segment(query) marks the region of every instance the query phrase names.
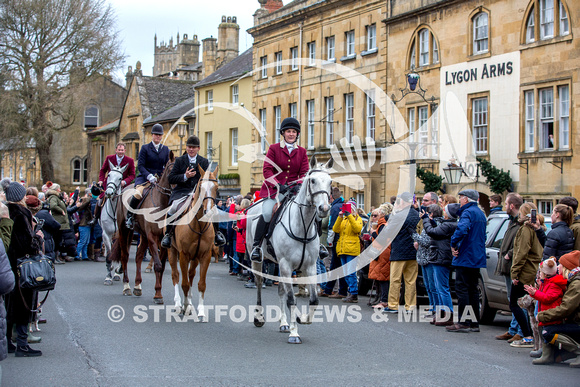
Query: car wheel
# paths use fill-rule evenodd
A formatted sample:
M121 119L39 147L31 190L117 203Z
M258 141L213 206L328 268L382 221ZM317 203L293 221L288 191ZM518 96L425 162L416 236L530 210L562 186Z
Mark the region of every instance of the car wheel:
M480 314L479 319L481 324L489 324L493 323L497 310L492 308L488 305L487 298L483 281L484 280L480 277L478 281L479 304Z

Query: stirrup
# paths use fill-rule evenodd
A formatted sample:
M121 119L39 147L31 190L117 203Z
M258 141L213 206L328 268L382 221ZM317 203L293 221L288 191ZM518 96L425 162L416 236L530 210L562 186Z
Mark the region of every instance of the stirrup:
M258 246L256 246L252 251L250 258L251 261L255 262L260 263L263 261L262 256L262 252L260 247Z
M172 233L171 232L167 232L164 236L161 242L161 246L167 249L169 249L171 246Z
M319 251L319 258L323 260L329 256L329 252L328 251L324 245L320 244Z

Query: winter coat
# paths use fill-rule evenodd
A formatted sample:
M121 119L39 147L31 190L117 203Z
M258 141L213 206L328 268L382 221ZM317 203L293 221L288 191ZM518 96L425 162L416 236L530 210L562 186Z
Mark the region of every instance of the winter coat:
M46 195L47 199L45 200L49 203L51 213L54 218L61 226L61 230L65 230L70 229L69 216L68 218L67 206L61 198L58 192L53 190L47 190Z
M81 203L77 208L77 212L79 215L80 220L78 225L80 226L78 227L83 227L90 226L89 223L93 218L93 215L91 211L90 206L91 198L87 197L81 199Z
M486 267L486 255L485 246L487 219L484 213L478 206L476 202L468 202L458 210L458 214L459 220L457 224L457 228L451 238L451 247L459 250L458 256L454 257L452 265L457 267L480 268Z
M360 253L360 240L359 235L363 227L363 223L361 217L350 214L347 216L338 217L333 227L333 231L340 234L336 247L337 255L343 255L358 256Z
M337 240L338 242L339 235L333 232L333 227L336 221L341 210L342 205L344 202L344 198L340 197L332 201L330 212L330 217L328 225L328 230L329 230L327 239L328 243L332 243L336 244Z
M236 224L238 229L236 233L236 252L241 253L246 253L246 232L247 222L245 216L244 218L238 219ZM245 211L239 211L235 214L241 216L245 215Z
M272 162L265 161L263 164L263 174L264 180L260 192L260 198L275 198L278 192L277 185L271 181L275 181L279 185L287 185L292 182L301 180L309 170L308 156L305 148L296 145L290 154L285 144L282 140L282 142L273 144L269 148L265 159Z
M548 259L552 256L556 257L557 262L561 256L572 251L575 243L574 239L574 235L572 231L564 221L553 223L551 229L547 234L543 252L542 261Z
M61 226L54 218L47 209L42 209L36 214L36 218L44 220L44 225L42 229L44 236L44 242L45 254L55 260L57 247L55 246L54 237L59 231Z
M531 226L525 225L520 227L516 235L514 242L514 252L511 270L511 280L516 279L524 284L531 285L535 282L536 276L541 260L542 248L535 231ZM500 257L497 259L504 259Z
M4 244L6 250L7 249L8 249L10 244L13 225L13 220L9 218L0 218L0 238Z
M10 246L7 252L12 271L17 279L17 260L27 255L34 255L38 252L33 246L37 243L34 243L35 235L32 224L32 213L25 207L15 203L8 203L10 217L14 222ZM6 306L8 319L19 325L27 325L31 316L30 310L26 308L21 297L25 299L29 307L32 305L33 297L33 292L22 288L22 297L20 293L17 285L14 290L6 297Z
M432 254L429 263L450 267L453 257L451 250L450 239L457 227L457 219L441 219L439 223L431 221L429 218L423 221L425 231L431 238L431 244L430 248L434 254Z
M509 220L508 227L505 233L501 244L498 258L494 275L503 276L510 275L513 257L513 250L515 237L521 225L518 221L516 217L509 216ZM506 254L510 257L509 261L504 258Z
M544 311L539 312L537 316L538 321L544 323L565 319L567 323L571 323L580 324L580 273L577 273L567 280L568 286L562 298L562 301L560 305L554 308Z
M567 287L567 281L560 273L553 276L542 280L539 288L532 297L539 301L538 310L541 311L545 311L557 307L561 304L563 295ZM563 324L562 320L558 320L545 323L539 321L539 326L548 325Z
M188 153L175 159L175 163L169 175L168 179L170 184L175 185L170 196L170 203L174 201L189 195L193 192L198 183L201 178L201 173L199 172L198 165L206 172L209 166L209 160L198 154L194 164L190 164ZM188 168L192 168L196 171L195 175L185 180L185 174Z
M573 233L574 237L574 245L573 250L580 250L580 215L576 215L574 218L573 223L570 227Z
M427 265L431 259L430 255L432 253L430 249L431 243L431 239L425 231L424 228L419 235L416 231L412 236L413 240L418 243L418 246L416 255L417 263L422 266Z
M390 261L391 247L390 245L381 252L377 258L370 262L369 269L368 278L379 281L390 281ZM371 234L373 241L375 240L383 229L386 223L385 218L378 219L378 227L376 231ZM381 246L376 246L380 251L383 247Z
M7 358L7 346L6 329L7 325L6 318L6 311L4 303L4 295L9 293L14 289L15 283L15 277L13 272L3 243L0 240L0 360Z
M139 174L135 179L135 186L141 185L147 183L149 174L160 176L162 175L165 167L169 159L170 151L166 145L159 144L159 151L156 151L152 141L151 142L142 146L138 155L138 160L137 167Z
M391 254L390 258L391 262L395 261L416 260L416 251L414 247L414 241L412 237L420 220L418 212L412 208L409 208L403 224L398 233L392 242ZM397 218L404 215L405 211L391 214L388 222L394 222L401 221Z
M127 185L131 184L135 178L135 167L133 159L125 155L122 160L120 164L117 164L117 157L115 153L106 157L104 162L99 172L99 181L103 182L103 187L107 187L107 178L110 171L110 167L109 162L114 166L123 167L127 165L122 177L126 184Z
M495 207L494 207L490 209L489 215L491 215L497 213L502 212L502 206L500 205Z

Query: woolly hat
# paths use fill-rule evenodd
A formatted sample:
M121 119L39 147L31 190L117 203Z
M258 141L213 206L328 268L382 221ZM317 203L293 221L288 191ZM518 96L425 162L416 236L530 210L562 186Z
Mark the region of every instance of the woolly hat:
M460 208L460 204L458 203L450 203L445 206L445 211L451 220L452 219L457 219L458 215L458 212Z
M26 195L26 189L21 184L16 182L11 182L8 178L1 180L0 184L5 193L7 202L19 203Z
M37 212L42 208L42 204L40 200L36 196L30 195L26 195L25 198L25 202L27 207L33 212Z
M345 204L349 204L351 207L352 214L353 212L354 214L357 210L357 205L356 201L352 200L350 200Z
M544 273L547 276L554 276L557 272L557 265L556 261L554 257L551 257L551 258L544 261L540 263L540 271Z
M572 251L572 252L562 255L559 260L559 263L569 270L572 270L579 266L580 266L580 251L576 250Z

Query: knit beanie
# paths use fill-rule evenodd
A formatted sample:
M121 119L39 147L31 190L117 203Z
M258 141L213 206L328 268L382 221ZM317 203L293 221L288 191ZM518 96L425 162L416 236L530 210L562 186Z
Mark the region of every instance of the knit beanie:
M357 205L356 201L352 200L350 200L346 203L349 204L351 207L351 211L352 213L356 213L357 209Z
M544 261L540 263L540 269L545 275L549 277L554 276L557 272L557 265L556 261L554 257L551 257L551 258Z
M562 255L559 260L559 263L569 270L572 270L579 266L580 266L580 251L576 250L572 251L572 252Z
M39 211L42 207L42 204L40 200L36 196L30 195L26 195L25 197L25 201L26 205L31 212L35 213Z
M445 214L446 212L450 219L457 219L458 215L458 212L460 208L461 207L459 203L450 203L445 206Z
M1 186L4 191L6 196L6 200L9 202L17 203L21 201L26 195L26 190L22 184L16 182L12 182L8 179L3 179L0 183Z

